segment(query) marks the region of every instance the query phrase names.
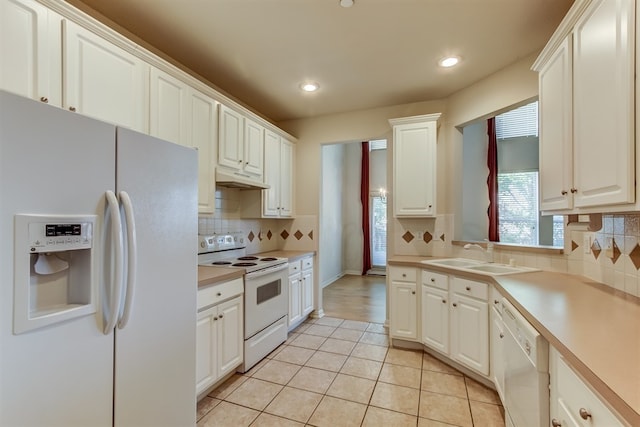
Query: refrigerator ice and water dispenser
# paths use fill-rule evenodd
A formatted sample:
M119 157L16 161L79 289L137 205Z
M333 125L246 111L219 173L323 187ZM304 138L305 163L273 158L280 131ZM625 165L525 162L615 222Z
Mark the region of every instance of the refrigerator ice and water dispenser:
M96 298L97 290L95 284L93 242L97 216L93 215L52 216L40 215L15 215L14 326L14 333L18 334L96 312Z

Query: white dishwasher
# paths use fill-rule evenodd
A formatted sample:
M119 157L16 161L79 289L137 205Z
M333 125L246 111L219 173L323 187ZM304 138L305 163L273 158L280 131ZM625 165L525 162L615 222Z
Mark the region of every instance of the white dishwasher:
M541 427L549 425L549 344L504 297L503 299L503 319L505 327L504 352L505 382L504 390L505 398L505 420L507 427Z

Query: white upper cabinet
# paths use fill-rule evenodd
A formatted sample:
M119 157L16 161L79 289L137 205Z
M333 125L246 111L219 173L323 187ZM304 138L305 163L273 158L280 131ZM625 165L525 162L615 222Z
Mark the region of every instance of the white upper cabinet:
M573 213L603 211L637 210L636 202L635 139L635 2L630 0L581 0L576 2L559 28L532 68L539 72L540 100L540 209L549 212Z
M63 107L82 114L142 132L148 132L148 65L130 53L72 22L65 19L63 36L64 42L63 71Z
M190 114L189 109L189 86L172 76L154 67L150 71L150 135L185 146L190 146L187 135L187 118Z
M599 0L592 3L575 25L573 46L574 128L574 167L575 207L581 207L635 202L634 173L634 97L635 19L634 0Z
M264 159L264 128L255 122L245 117L244 147L243 158L244 165L243 166L245 172L254 176L259 177L263 177Z
M265 158L264 177L265 183L269 185L269 189L263 190L262 199L263 210L262 215L265 217L292 217L292 189L293 145L276 134L270 131L265 131Z
M264 127L249 119L224 105L221 105L219 115L219 154L218 159L219 165L229 169L238 174L261 182L263 178L264 158Z
M436 155L437 133L437 120L441 114L424 115L390 120L393 127L393 200L395 217L431 217L436 215Z
M0 4L0 89L15 93L22 96L58 106L62 106L62 48L61 33L62 17L34 0L2 0Z
M210 97L194 89L190 89L188 106L190 111L187 128L189 137L189 146L198 150L198 207L199 213L213 213L215 209L215 174L217 139L217 113L218 103Z

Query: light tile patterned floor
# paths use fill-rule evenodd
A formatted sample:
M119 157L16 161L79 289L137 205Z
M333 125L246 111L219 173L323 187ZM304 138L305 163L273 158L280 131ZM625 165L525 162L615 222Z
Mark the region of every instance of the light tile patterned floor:
M197 427L290 426L345 427L349 426L486 427L504 427L504 411L495 392L425 353L388 347L388 338L382 325L378 324L325 317L321 319L310 319L291 333L287 341L247 373L235 375L198 403Z

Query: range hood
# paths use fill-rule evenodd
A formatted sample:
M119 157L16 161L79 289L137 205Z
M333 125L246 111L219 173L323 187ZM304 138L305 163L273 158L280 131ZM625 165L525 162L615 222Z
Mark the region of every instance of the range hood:
M258 181L248 176L236 172L217 169L216 172L216 182L217 186L223 187L245 189L269 189L270 185Z

